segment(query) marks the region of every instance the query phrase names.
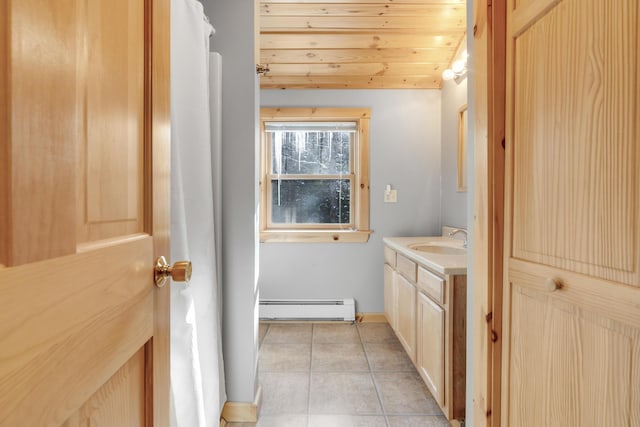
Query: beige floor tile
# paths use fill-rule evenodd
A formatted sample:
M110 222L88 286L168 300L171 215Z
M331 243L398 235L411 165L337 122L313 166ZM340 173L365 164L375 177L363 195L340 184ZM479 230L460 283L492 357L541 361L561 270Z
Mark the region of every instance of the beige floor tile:
M349 372L360 371L369 371L369 366L361 344L344 344L314 343L312 349L312 371L345 371Z
M374 343L364 343L364 349L370 365L373 371L414 371L415 367L399 342L393 342Z
M372 323L358 324L265 323L260 325L260 378L263 400L259 423L228 424L232 427L450 427L389 325Z
M328 414L371 415L382 414L382 410L378 400L374 384L370 373L332 373L312 372L311 377L309 415Z
M386 414L403 415L415 414L426 415L442 415L441 411L420 377L416 371L412 372L374 372L374 377L383 407Z
M384 417L385 416L360 416L338 415L311 415L309 418L309 427L388 427Z
M357 325L358 327L363 344L364 343L398 342L397 338L391 327L386 323L362 323Z
M295 323L291 324L279 324L271 323L269 329L264 339L264 343L310 343L312 335L312 324L308 323L298 324Z
M450 427L450 423L446 419L444 416L389 416L388 418L390 427Z
M254 423L227 423L227 427L308 427L308 419L307 415L287 414L282 415L266 415L260 416L258 422Z
M260 384L262 388L262 405L260 415L304 414L308 414L309 382L309 374L301 372L286 373L284 372L262 372L260 375Z
M309 371L311 360L311 344L293 344L271 343L264 343L260 350L260 357L259 364L261 372L278 372Z
M355 324L315 324L313 328L313 343L359 343L360 339L357 327Z

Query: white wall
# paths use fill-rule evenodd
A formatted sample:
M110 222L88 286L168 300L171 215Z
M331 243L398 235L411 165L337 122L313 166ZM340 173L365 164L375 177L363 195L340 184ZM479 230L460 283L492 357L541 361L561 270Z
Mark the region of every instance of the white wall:
M441 92L437 90L261 90L261 106L302 106L371 107L370 144L370 226L373 231L368 243L262 243L260 250L260 275L259 282L261 298L332 298L355 297L358 312L383 312L383 236L411 236L440 234L441 148ZM398 204L383 204L384 188L388 183L398 190Z
M255 219L257 206L257 145L259 93L254 62L254 0L202 0L205 11L216 31L211 40L211 50L222 54L222 237L222 282L223 304L223 347L228 401L236 402L253 402L257 387L257 305L258 301L257 278L258 245Z
M466 192L457 192L458 131L458 118L460 107L467 104L467 81L466 76L458 82L454 80L446 81L442 89L442 208L442 224L457 227L466 228L467 220L466 216L467 196Z

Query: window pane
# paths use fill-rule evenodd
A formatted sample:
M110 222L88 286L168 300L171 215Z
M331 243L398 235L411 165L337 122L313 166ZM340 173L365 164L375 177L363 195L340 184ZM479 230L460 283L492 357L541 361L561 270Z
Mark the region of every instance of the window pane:
M272 223L277 224L350 224L350 180L272 180Z
M329 175L350 174L350 151L356 132L344 131L306 131L278 131L268 132L271 137L272 174L300 174Z

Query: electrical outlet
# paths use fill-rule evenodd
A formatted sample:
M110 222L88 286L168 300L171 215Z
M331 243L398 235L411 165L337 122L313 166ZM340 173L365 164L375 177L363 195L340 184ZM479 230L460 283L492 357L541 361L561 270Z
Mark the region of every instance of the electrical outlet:
M385 203L397 203L397 190L395 189L391 189L393 190L385 191L384 200Z

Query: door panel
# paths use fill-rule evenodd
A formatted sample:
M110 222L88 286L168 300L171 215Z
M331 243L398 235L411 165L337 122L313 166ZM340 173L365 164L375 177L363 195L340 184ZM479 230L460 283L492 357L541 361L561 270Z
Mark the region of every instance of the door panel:
M80 61L86 64L86 86L79 87L83 115L81 121L83 140L79 144L79 157L85 173L79 174L79 241L84 242L143 232L143 208L141 195L143 191L144 125L144 0L135 1L87 2L84 12L86 25L85 37L79 42L87 48L81 51Z
M516 38L513 53L514 72L513 111L514 165L513 232L513 256L640 287L640 251L637 246L640 221L638 194L640 183L638 108L640 46L638 40L638 1L632 0L616 2L565 0L535 21Z
M66 427L106 427L117 426L122 427L129 426L144 425L145 416L144 407L145 352L140 350L97 392L74 414L61 426Z
M75 119L78 111L76 99L77 45L77 3L72 0L43 3L35 0L20 1L3 1L0 7L0 29L2 44L0 91L4 94L0 101L0 128L1 136L0 168L1 172L0 193L2 212L0 219L2 223L0 264L15 265L75 253L75 210L76 147L77 123Z
M552 297L547 292L531 289L517 282L512 284L511 305L511 337L523 336L527 339L514 339L511 350L510 407L509 419L512 425L551 426L619 426L628 425L633 411L637 420L638 406L632 406L632 397L640 394L640 382L627 380L639 369L640 330L571 304Z
M502 423L511 426L640 426L640 196L639 142L640 138L640 8L637 1L602 2L597 0L511 0L507 17L510 34L507 49L507 99L506 248L507 256L504 298Z
M46 3L29 0L14 0L0 4L0 94L0 120L3 143L0 153L0 206L3 210L0 229L0 297L0 426L96 426L165 426L169 424L168 366L169 288L158 289L153 282L154 258L168 253L169 145L169 0L64 0Z

